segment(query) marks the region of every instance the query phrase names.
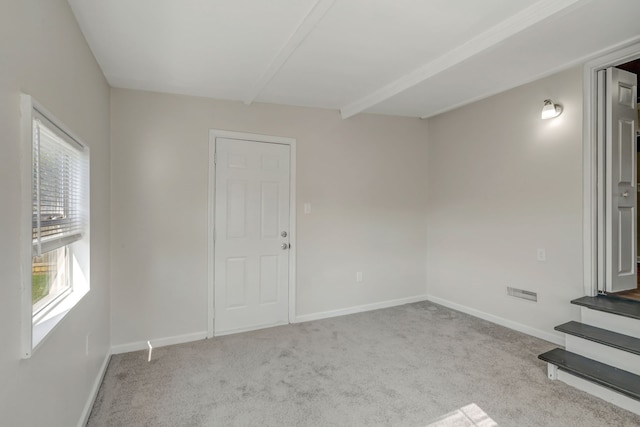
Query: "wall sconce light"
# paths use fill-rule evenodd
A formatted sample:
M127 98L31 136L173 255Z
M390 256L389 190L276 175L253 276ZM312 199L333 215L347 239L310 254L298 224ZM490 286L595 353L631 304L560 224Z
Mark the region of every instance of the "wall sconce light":
M544 101L544 105L541 114L541 119L547 119L554 118L558 116L562 113L562 106L553 103L553 101L549 99Z

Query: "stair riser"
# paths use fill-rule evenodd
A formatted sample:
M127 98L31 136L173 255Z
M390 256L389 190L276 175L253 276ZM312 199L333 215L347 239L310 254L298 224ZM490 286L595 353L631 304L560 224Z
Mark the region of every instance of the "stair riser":
M607 388L575 376L567 372L558 370L557 375L557 379L571 386L609 402L634 413L640 415L640 401L630 398Z
M585 307L581 307L581 316L582 322L589 325L638 338L640 338L640 320L590 309Z
M571 335L566 335L566 349L571 352L576 353L588 358L635 374L640 376L640 355L627 352L591 341L587 340Z

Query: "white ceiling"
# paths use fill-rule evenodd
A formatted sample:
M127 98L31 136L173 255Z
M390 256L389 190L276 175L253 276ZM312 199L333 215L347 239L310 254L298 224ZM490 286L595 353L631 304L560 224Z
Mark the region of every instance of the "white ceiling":
M579 63L614 45L640 39L640 0L208 0L69 0L81 28L109 83L115 87L194 95L233 100L318 107L340 110L344 118L363 112L369 112L418 117L428 117L536 79Z

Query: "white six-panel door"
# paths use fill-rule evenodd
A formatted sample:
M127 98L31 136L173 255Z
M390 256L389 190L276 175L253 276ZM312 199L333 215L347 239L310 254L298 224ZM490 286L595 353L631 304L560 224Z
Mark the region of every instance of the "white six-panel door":
M636 219L637 179L635 122L637 118L636 106L637 94L637 83L635 74L609 67L606 71L605 116L605 145L606 149L605 160L605 193L606 275L605 282L607 292L616 292L637 288L636 269L636 252L637 238Z
M215 205L214 246L215 260L214 267L215 335L219 335L288 323L290 206L290 149L289 145L223 138L217 137L215 144Z

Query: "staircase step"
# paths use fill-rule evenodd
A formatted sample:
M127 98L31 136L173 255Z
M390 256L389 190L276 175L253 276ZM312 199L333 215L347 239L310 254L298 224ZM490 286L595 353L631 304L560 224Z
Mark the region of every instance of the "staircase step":
M608 388L636 400L640 400L640 376L587 358L571 352L557 348L538 356L539 359L556 366L560 369L576 376Z
M608 296L601 295L594 297L587 297L587 296L570 301L573 304L586 307L594 310L601 311L640 320L640 302L621 298L613 296Z
M555 327L554 329L564 333L588 340L634 354L640 355L640 339L603 329L581 323L575 321L571 321Z

